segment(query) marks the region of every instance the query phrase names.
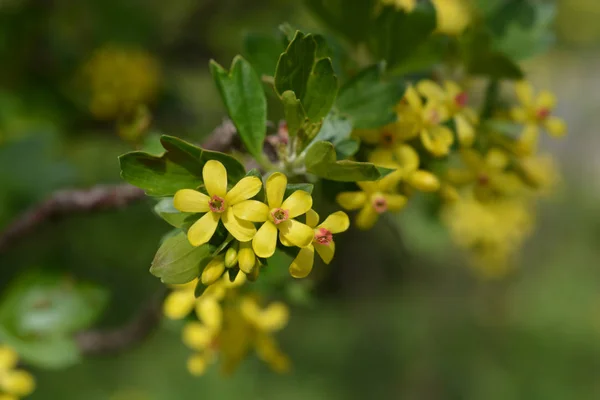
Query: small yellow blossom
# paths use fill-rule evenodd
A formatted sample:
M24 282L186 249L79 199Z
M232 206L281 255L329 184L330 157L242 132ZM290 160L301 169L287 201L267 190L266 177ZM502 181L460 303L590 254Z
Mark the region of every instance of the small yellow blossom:
M517 160L518 169L525 183L526 183L543 195L550 193L553 188L557 185L560 180L560 175L554 158L548 154L540 155L524 157Z
M530 136L537 136L540 127L551 135L557 137L563 136L566 132L566 123L561 119L552 115L552 113L556 105L556 98L550 91L541 91L536 97L532 86L529 82L523 81L515 83L515 91L518 99L521 105L512 109L511 114L512 118L517 122L525 124L524 135L526 132ZM533 140L529 137L529 141Z
M312 206L312 197L308 192L297 190L284 200L284 196L287 185L287 178L284 174L277 172L269 176L266 182L266 192L268 205L258 201L252 200L241 202L233 207L234 214L241 219L256 222L263 222L252 242L252 247L257 257L268 258L274 254L277 242L277 232L282 245L304 247L311 243L313 234L312 228L293 219L306 213Z
M367 230L373 227L378 219L379 215L387 211L395 212L400 210L407 204L407 198L400 194L394 193L396 187L402 174L393 173L376 182L367 181L356 183L362 191L346 192L339 193L336 198L341 207L347 210L360 210L356 218L356 224L359 229Z
M404 98L397 107L398 118L399 118L398 124L404 132L405 139L408 139L416 135L420 137L421 142L425 148L433 155L437 157L441 157L448 154L454 141L454 136L452 130L442 124L449 119L448 111L436 99L428 99L424 102L415 88L409 87L406 91Z
M262 183L259 178L252 176L242 178L231 190L227 191L227 171L221 162L210 159L203 167L203 179L208 195L195 190L187 189L180 190L175 194L173 202L175 208L182 212L206 213L188 229L188 239L193 246L199 246L208 242L214 234L220 220L234 238L242 242L250 241L256 233L256 229L253 223L234 214L234 208L237 204L242 203L256 195L262 187Z
M470 23L472 19L471 11L467 0L432 0L433 3L436 9L437 23L437 31L449 35L458 35L462 33Z
M11 348L4 345L0 345L0 399L15 400L28 396L35 390L35 380L32 375L28 372L17 368L18 358L18 354Z
M417 85L418 92L428 99L439 102L445 107L449 117L453 119L455 123L458 139L461 146L466 147L472 146L475 138L475 126L478 122L478 117L474 109L468 106L469 97L466 91L461 88L456 82L449 81L445 81L443 88L436 83L430 80L422 80Z
M344 232L349 228L350 223L347 214L341 211L336 212L330 215L319 225L319 215L312 209L307 213L306 222L314 231L313 241L309 246L302 248L290 266L289 271L294 278L304 278L311 272L314 261L314 251L316 250L323 261L328 265L333 258L335 251L335 243L333 240L333 234Z

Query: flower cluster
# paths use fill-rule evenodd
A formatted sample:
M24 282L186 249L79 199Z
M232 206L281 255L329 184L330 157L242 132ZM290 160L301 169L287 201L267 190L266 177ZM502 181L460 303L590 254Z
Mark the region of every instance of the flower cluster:
M356 226L362 229L370 229L383 212L401 210L415 190L422 192L437 192L444 201L442 218L458 245L469 250L474 264L487 275L497 276L506 272L510 260L530 233L533 225L532 208L535 195L546 193L556 181L556 171L551 157L537 154L538 139L542 130L553 136L562 136L566 130L564 122L551 114L557 102L551 93L544 91L535 97L530 83L522 82L515 83L515 92L520 105L509 110L510 121L495 120L504 124L513 124L521 132L516 138L497 131L492 124L484 124L469 103L469 95L457 82L446 81L441 85L430 80L423 80L408 88L403 99L396 107L397 121L381 129L355 131L355 136L371 147L366 160L383 167L394 168L394 172L377 182L357 182L360 191L342 192L337 197L338 203L347 210L360 210L356 218Z
M19 360L18 355L12 348L4 345L0 345L0 400L17 400L20 398L28 396L35 390L35 380L29 372L16 368Z
M283 373L289 370L290 362L286 355L281 352L274 338L273 334L286 326L289 316L288 308L282 303L274 302L264 308L260 307L259 299L253 296L240 294L239 289L246 281L245 274L238 274L233 283L225 276L214 283L197 299L194 294L196 281L183 285L176 286L166 299L164 305L164 314L171 319L184 319L194 310L197 320L187 322L183 329L182 338L185 345L194 351L188 360L187 366L190 373L197 376L203 375L211 364L220 361L222 371L227 374L232 373L250 350L255 350L259 358L269 365L276 372Z
M194 246L200 246L209 242L221 223L232 239L221 255L217 255L205 266L201 279L203 285L210 285L218 280L227 268L238 268L252 280L256 279L264 261L274 255L278 243L286 247L297 247L301 250L289 269L293 277L305 277L310 273L313 263L312 257L315 247L326 263L331 261L335 250L332 235L347 230L349 225L348 218L344 212L335 213L325 220L323 224L317 226L318 218L312 208L313 200L310 194L303 190L296 190L286 196L288 181L286 176L278 171L268 177L265 184L266 202L255 199L263 187L262 180L255 176L244 177L228 190L227 170L220 161L210 160L203 166L203 177L205 193L198 190L184 189L177 192L173 201L175 208L182 212L191 213L204 213L187 231L188 241ZM306 223L300 222L299 217L304 217Z

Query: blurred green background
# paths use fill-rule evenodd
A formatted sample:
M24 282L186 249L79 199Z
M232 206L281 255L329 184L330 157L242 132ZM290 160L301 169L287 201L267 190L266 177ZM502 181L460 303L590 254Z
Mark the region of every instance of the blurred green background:
M184 365L189 352L180 341L180 323L165 322L150 339L123 354L90 358L63 371L33 370L39 385L31 399L148 400L201 398L218 399L482 399L600 399L600 184L600 165L597 160L600 93L600 3L596 0L560 0L555 26L557 41L549 53L526 62L525 68L535 85L555 91L560 99L557 113L568 121L570 134L565 140L542 144L558 157L563 173L563 186L554 198L541 204L536 233L523 250L518 272L503 281L482 281L466 267L463 256L453 247L443 228L416 202L396 218L381 221L373 232L350 232L339 241L338 273L318 288L312 305L294 308L290 324L279 337L294 363L293 374L278 376L251 356L232 378L220 377L216 368L201 378L191 378ZM297 1L186 0L72 1L0 0L0 226L58 188L120 182L117 157L131 147L117 136L114 123L102 115L102 94L87 92L91 61L106 46L146 52L123 62L148 90L154 129L199 141L225 116L207 69L208 60L214 58L225 66L241 49L244 32L274 33L283 20L304 28L317 25ZM56 271L109 286L112 293L100 325L110 327L127 321L162 284L147 272L159 240L169 227L152 214L149 201L119 211L79 216L45 226L0 256L0 291L21 272L37 268ZM157 65L156 76L138 77L139 65ZM126 87L135 97L140 91ZM404 245L397 246L399 231ZM98 107L89 106L99 96Z

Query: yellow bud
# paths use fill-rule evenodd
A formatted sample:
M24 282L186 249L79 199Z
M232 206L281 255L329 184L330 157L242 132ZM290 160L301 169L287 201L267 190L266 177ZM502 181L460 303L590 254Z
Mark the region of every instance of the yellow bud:
M33 377L29 372L22 370L14 370L3 374L2 378L0 381L0 385L3 389L5 391L16 396L22 397L30 395L34 391L35 387L35 381Z
M196 307L196 312L197 316L210 330L215 331L220 329L222 323L223 317L223 312L221 307L217 300L210 298L203 298L198 301Z
M456 188L450 185L446 184L445 184L441 186L440 194L443 200L450 203L453 202L457 201L460 199L460 195L456 189Z
M205 372L207 368L207 361L205 357L201 354L196 354L188 358L187 364L187 368L190 373L195 376L202 376Z
M225 264L226 268L231 268L235 266L237 264L238 260L238 252L235 246L231 246L227 251L225 255Z
M246 242L240 243L240 247L238 255L238 263L240 270L247 274L251 274L254 269L256 265L256 257L254 252L252 248L251 242Z
M216 257L207 264L201 276L201 280L203 284L207 286L212 284L218 280L222 275L224 273L225 267L224 261L223 257Z
M437 30L442 33L450 35L458 35L464 31L471 21L471 11L466 1L464 0L433 0L436 9L437 23Z
M176 320L186 317L192 310L195 303L195 298L193 292L176 290L169 294L166 298L163 304L163 309L164 315L168 318Z
M0 370L5 370L13 368L17 364L18 360L18 354L11 348L7 346L0 346Z
M186 346L195 350L202 350L206 348L211 342L213 338L213 333L211 329L201 323L197 322L191 322L186 324L182 332L182 341Z
M410 185L417 189L421 191L428 192L433 192L439 190L440 186L440 182L438 178L433 174L427 171L422 170L418 170L409 176L407 180Z
M252 282L256 281L258 279L260 272L261 266L260 262L256 259L254 268L248 273L246 275L247 279Z

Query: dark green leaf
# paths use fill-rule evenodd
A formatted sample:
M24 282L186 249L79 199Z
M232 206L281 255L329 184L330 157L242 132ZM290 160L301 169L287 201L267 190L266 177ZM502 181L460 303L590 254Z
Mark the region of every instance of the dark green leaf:
M301 190L311 194L314 188L314 184L305 183L301 183L299 184L288 184L284 193L284 198L286 198L296 191Z
M398 79L387 81L383 80L384 64L377 64L363 70L356 76L341 88L336 104L338 110L348 116L352 120L354 128L361 129L378 128L396 120L396 114L394 110L395 105L402 99L406 88L404 82Z
M302 99L302 103L307 115L310 120L316 122L324 118L329 112L336 98L338 90L338 80L334 73L332 64L330 59L325 58L316 62L308 78L306 90L306 93Z
M157 277L164 283L169 284L184 284L189 282L199 276L201 261L209 257L214 250L213 247L207 244L197 247L192 246L189 242L185 233L180 231L180 233L164 241L157 252L150 268L150 272Z
M298 99L302 100L306 92L308 80L315 62L315 57L317 44L312 35L305 35L301 32L297 31L294 38L284 53L280 55L275 74L275 89L280 97L284 92L289 90L293 91Z
M289 90L282 93L281 99L283 103L285 119L287 124L288 132L289 136L296 136L298 132L306 121L307 117L304 109L301 103L296 97L294 91Z
M214 61L210 61L211 72L219 90L221 97L236 128L240 137L250 154L258 159L262 158L263 143L266 136L267 105L266 98L260 79L250 64L240 56L235 56L229 73Z
M357 43L365 40L367 35L371 28L370 19L373 15L377 6L379 5L379 1L375 0L362 0L352 1L330 0L305 0L308 6L322 21L333 29L344 35L353 42Z
M285 50L280 39L274 36L251 33L244 36L244 44L245 54L250 63L251 63L259 75L274 76L275 70L280 54Z
M392 172L392 169L378 167L371 163L357 162L346 160L337 161L335 148L330 142L321 141L316 143L308 149L305 160L307 171L322 178L337 181L347 182L366 181L372 181L377 180Z
M349 138L353 128L352 123L348 118L330 113L323 122L321 129L315 138L315 142L321 140L333 143L334 145Z

